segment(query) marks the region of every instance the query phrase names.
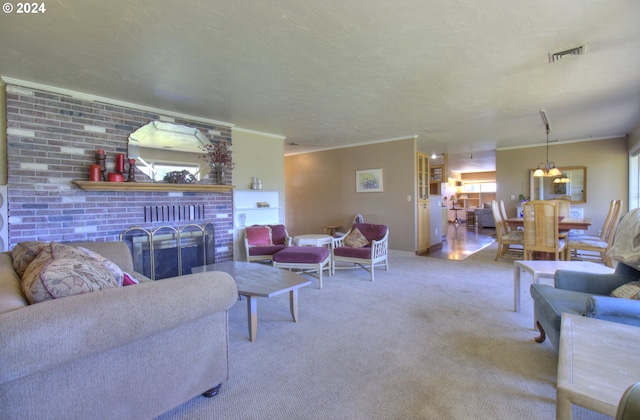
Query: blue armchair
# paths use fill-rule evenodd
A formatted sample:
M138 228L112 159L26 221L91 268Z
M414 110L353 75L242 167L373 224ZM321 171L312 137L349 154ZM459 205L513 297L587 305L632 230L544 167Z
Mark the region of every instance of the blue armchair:
M555 273L554 286L540 284L532 284L530 290L534 303L534 319L540 334L536 341L542 343L547 336L554 348L558 351L560 332L560 319L563 312L571 313L594 318L631 325L640 326L640 300L611 297L611 292L627 283L640 280L640 274L636 261L640 256L633 248L633 240L640 228L640 209L635 209L627 214L620 223L614 241L629 241L624 253L616 255L616 251L612 249L613 253L612 258L619 261L613 274L598 274L560 270Z

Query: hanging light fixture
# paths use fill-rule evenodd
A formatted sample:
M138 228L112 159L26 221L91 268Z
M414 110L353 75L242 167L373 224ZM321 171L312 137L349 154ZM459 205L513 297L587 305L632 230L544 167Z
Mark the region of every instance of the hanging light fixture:
M541 177L546 176L557 177L561 176L560 170L556 167L554 162L549 162L549 133L551 129L545 110L540 111L546 131L546 162L539 164L537 169L534 171L533 176L536 177Z

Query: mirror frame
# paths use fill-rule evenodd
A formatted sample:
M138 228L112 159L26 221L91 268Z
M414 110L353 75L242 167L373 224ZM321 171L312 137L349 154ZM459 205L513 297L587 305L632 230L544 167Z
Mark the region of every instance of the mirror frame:
M570 203L575 204L587 204L587 166L567 166L560 168L561 172L579 170L583 170L583 200L570 200ZM530 169L530 199L533 200L539 199L536 193L537 192L536 187L535 178L539 178L533 176L535 169ZM553 179L553 177L538 177L544 179ZM553 199L554 197L544 198L545 199Z

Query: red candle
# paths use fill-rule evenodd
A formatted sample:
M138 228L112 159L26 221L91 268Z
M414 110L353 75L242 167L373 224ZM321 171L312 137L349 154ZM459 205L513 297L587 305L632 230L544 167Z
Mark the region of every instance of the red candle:
M115 172L119 173L123 173L124 171L124 154L117 154L116 159Z
M91 164L89 167L89 180L94 182L101 181L101 166L97 164Z

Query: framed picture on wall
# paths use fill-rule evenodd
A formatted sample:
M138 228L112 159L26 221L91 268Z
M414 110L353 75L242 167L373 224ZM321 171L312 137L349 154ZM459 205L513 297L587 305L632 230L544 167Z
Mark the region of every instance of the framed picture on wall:
M356 170L356 192L383 192L383 178L382 169L368 169L366 170Z
M567 191L567 184L565 183L554 183L554 194L561 194L566 195Z

